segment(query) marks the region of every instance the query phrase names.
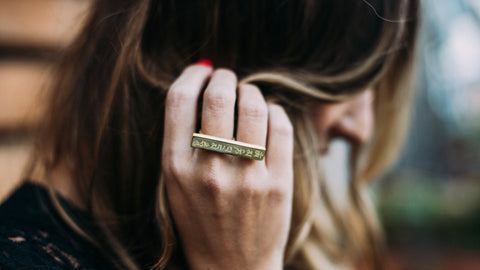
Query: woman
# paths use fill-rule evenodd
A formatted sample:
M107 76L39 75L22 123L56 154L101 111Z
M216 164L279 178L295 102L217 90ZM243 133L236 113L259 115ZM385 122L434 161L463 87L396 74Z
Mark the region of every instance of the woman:
M335 1L114 1L96 1L85 29L65 55L59 69L59 79L50 96L46 122L41 131L29 175L49 188L51 196L46 196L42 187L32 185L21 188L2 207L2 242L5 267L32 266L40 261L47 265L86 269L162 269L333 269L382 269L382 243L365 189L366 182L392 162L403 137L411 93L409 85L417 24L417 0ZM342 137L352 144L351 179L344 199L346 207L336 206L323 173L321 160L333 137ZM217 151L229 146L261 151L265 147L264 158L254 160L241 153L240 157ZM203 150L192 138L227 143L218 149ZM39 220L37 225L27 214L29 210Z

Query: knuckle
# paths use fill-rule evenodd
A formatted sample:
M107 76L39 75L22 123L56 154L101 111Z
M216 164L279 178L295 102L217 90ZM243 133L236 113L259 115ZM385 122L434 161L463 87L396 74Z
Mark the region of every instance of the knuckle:
M244 114L247 118L256 119L260 119L265 118L268 114L268 110L266 104L262 100L254 99L247 99L239 105L239 109L243 115Z
M222 174L219 168L218 162L211 162L201 169L200 178L198 182L200 189L203 194L207 194L215 197L222 193L224 189L221 185L220 179Z
M244 91L252 92L256 92L261 93L259 88L255 85L250 83L244 83L240 85L240 88Z
M195 65L190 65L186 67L183 71L183 73L188 74L195 73L193 72L198 72L205 68L205 66Z
M203 194L207 194L214 197L218 197L221 193L222 190L217 179L215 178L203 178L200 184L200 187Z
M284 202L288 197L288 193L284 188L278 187L273 187L271 188L270 188L267 194L268 201L271 203L275 205Z
M224 108L231 106L235 103L235 92L226 90L226 88L222 88L221 86L216 86L207 90L204 95L204 103L206 107L206 109L213 111L217 111Z
M186 167L184 162L176 162L172 160L164 160L166 161L162 161L162 168L164 175L168 177L168 178L181 179L185 178L187 173L188 168Z
M197 71L198 71L199 67L195 65L190 65L186 67L183 70L181 75L185 75L187 76L193 74Z
M277 135L288 137L291 137L293 134L293 128L292 124L289 119L285 117L286 118L279 119L271 124L271 131L275 133Z
M257 181L260 179L267 180L265 175L256 171L251 171L246 173L244 177L238 182L240 183L237 187L237 191L238 195L245 199L249 199L262 198L268 193L269 187L268 181Z
M262 193L260 188L259 187L247 182L245 182L239 186L237 192L240 197L244 199L251 199L258 196Z
M214 77L219 77L225 79L223 80L228 80L236 82L237 80L236 74L231 70L223 68L218 68L220 69L215 70L213 76Z
M176 83L170 87L170 89L167 94L166 101L170 106L178 106L183 103L189 100L197 98L196 97L194 91L191 91L188 86L183 83Z

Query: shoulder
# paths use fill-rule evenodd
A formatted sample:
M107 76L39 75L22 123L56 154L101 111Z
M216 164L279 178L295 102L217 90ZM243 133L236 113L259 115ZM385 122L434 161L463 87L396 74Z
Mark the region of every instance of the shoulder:
M98 254L94 255L90 253L91 247L85 244L74 244L70 239L66 240L60 240L56 232L43 228L37 228L21 224L17 227L7 226L4 225L0 226L0 269L77 269L81 270L92 269L105 269L98 266L95 262L99 259Z
M25 184L15 191L0 207L0 269L105 269L101 267L95 267L95 261L99 260L99 253L93 252L94 248L70 229L57 214L49 198L48 193L44 188L31 184Z
M61 261L56 259L54 254L50 253L49 252L52 246L32 239L38 238L34 235L28 235L20 229L14 230L10 228L0 227L1 232L0 239L0 269L33 269L41 267L47 269L64 269L65 265Z

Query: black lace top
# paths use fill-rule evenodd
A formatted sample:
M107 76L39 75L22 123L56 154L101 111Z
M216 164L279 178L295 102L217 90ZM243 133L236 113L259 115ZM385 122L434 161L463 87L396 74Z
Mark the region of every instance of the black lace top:
M0 207L0 270L21 269L76 269L80 270L101 269L113 269L112 265L96 248L73 231L60 217L54 207L47 192L43 187L30 183L26 183L14 192ZM86 222L86 214L69 204L64 200L60 201L72 215L77 218L75 222Z

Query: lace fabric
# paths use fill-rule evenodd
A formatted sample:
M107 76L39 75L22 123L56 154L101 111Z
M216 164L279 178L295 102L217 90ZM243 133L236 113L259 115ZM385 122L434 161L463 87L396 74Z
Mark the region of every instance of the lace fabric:
M18 229L4 229L0 238L0 246L2 249L0 256L1 269L18 269L28 267L36 268L61 269L92 269L81 265L79 261L75 256L70 254L60 246L54 243L47 232L40 230L34 232Z
M21 269L72 269L79 270L102 269L113 269L110 263L95 247L79 236L65 224L56 212L51 202L47 192L44 188L27 182L15 192L0 207L0 270ZM61 204L67 204L68 210L77 216L85 218L85 214L69 205L65 200Z

